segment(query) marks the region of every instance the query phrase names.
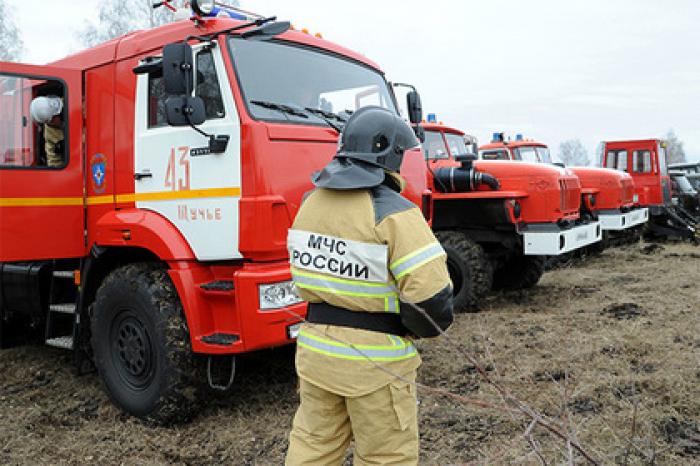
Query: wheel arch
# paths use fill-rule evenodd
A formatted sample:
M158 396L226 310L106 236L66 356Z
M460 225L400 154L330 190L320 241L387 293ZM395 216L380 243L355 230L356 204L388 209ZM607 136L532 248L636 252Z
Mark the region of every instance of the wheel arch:
M81 270L80 297L80 303L81 311L85 309L94 302L97 290L109 273L118 268L125 265L137 262L147 262L160 263L167 268L167 263L159 258L155 253L147 249L138 247L107 247L93 246L89 255L86 259Z

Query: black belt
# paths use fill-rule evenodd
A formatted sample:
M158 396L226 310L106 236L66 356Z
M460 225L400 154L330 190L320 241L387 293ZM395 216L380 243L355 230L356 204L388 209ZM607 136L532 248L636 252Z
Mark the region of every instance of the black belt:
M310 323L331 325L361 329L378 332L391 334L403 337L410 333L403 325L399 314L380 312L373 312L353 311L325 303L309 303L307 312L306 321Z

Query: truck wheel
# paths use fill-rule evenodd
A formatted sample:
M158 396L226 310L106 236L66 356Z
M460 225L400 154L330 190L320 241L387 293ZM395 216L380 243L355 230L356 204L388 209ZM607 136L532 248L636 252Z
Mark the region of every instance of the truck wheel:
M481 246L470 239L463 233L456 231L437 231L436 235L445 250L447 257L447 265L453 285L454 301L454 311L459 312L473 312L478 310L477 306L483 297L490 292L493 278L493 270L489 259Z
M542 256L515 255L502 265L494 274L494 289L516 290L530 288L536 285L545 271L546 258Z
M156 424L168 424L184 421L190 418L196 403L196 363L191 349L189 334L179 299L173 284L164 269L156 264L136 263L118 268L108 275L98 290L91 311L92 344L96 367L106 391L115 404L130 414Z

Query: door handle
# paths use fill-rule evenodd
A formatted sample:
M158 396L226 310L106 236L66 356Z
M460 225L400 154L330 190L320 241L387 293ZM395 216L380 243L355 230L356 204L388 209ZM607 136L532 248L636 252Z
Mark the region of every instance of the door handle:
M138 181L145 178L151 178L154 176L149 171L145 171L143 172L138 172L134 174L134 179Z

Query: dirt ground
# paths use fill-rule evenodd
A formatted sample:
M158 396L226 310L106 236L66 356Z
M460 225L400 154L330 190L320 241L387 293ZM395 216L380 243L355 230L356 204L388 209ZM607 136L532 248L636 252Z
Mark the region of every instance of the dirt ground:
M689 245L665 244L661 246L628 246L605 251L602 255L547 273L535 289L489 297L481 313L459 315L449 333L468 352L475 354L495 380L527 404L554 419L601 464L700 464L700 248ZM21 347L0 352L0 464L194 464L274 465L283 463L287 434L296 405L293 348L259 353L243 359L234 391L224 397L212 398L190 424L158 429L121 414L106 398L94 374L77 376L69 354L46 347ZM550 465L568 462L568 445L537 427L531 430L533 446L524 438L530 421L501 411L457 402L425 390L420 391L421 464L539 464L538 454ZM446 340L421 341L423 360L419 381L466 397L503 405L493 388L482 381L474 368ZM585 464L582 456L574 454L574 463Z

